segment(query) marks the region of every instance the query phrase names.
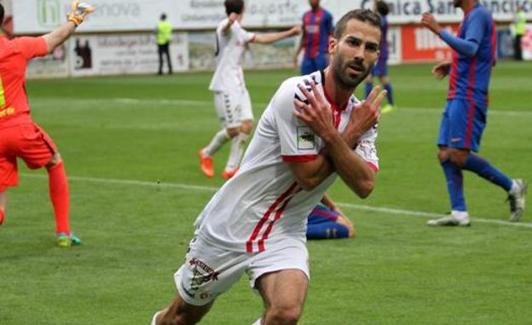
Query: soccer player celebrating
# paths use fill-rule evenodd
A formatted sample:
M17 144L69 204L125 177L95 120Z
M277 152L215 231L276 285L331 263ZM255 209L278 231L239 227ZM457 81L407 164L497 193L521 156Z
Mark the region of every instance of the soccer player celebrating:
M326 10L320 6L320 0L308 0L312 10L307 11L303 16L303 22L302 37L298 48L294 57L294 63L296 67L299 56L303 50L304 54L301 66L301 73L304 75L309 74L315 71L322 70L326 68L328 64L328 48L329 38L332 34L334 29L333 24L333 16Z
M244 11L244 0L226 0L224 3L227 16L218 26L216 32L216 69L208 89L214 92L214 98L217 114L224 128L215 134L208 145L200 150L199 154L201 171L208 177L214 177L213 161L212 156L231 138L231 148L228 160L222 175L223 179L229 179L237 172L244 151L244 147L253 127L253 115L250 97L245 85L243 72L241 64L245 50L251 42L266 44L299 34L301 26L296 26L289 30L281 32L261 34L248 32L240 26Z
M380 115L380 105L385 95L377 86L364 102L359 102L353 95L355 88L365 79L378 57L381 33L379 17L371 11L358 9L347 13L339 22L329 45L331 64L326 70L291 78L283 82L271 100L261 118L238 173L220 188L196 220L194 238L190 243L185 262L175 274L177 297L168 307L154 315L151 324L196 324L208 312L217 297L228 289L246 272L250 279L250 285L258 291L264 301L265 311L255 324L295 324L301 316L309 282L308 253L305 243L305 227L306 217L322 198L325 191L339 176L358 197L365 198L372 192L378 161L375 145L377 133L376 124Z
M511 210L510 221L518 221L523 213L525 206L526 183L519 179L513 180L497 169L486 160L477 155L486 120L488 104L488 89L492 67L496 61L496 32L494 20L490 12L476 0L453 0L454 6L463 10L464 18L456 37L440 26L432 14L427 12L423 14L421 22L450 46L453 50L453 57L451 62L446 61L438 64L433 68L432 73L436 78L441 79L450 73L448 100L441 121L438 144L439 148L438 157L446 178L452 211L450 216L429 221L428 226L469 226L470 222L463 193L463 170L471 171L502 188L507 192Z
M69 195L67 179L63 162L55 144L45 131L40 128L31 118L25 87L25 74L28 61L33 58L47 55L60 45L73 34L77 26L81 24L87 14L93 11L92 7L85 4L79 4L79 1L73 1L67 22L50 33L39 37L22 37L9 40L5 35L0 36L0 191L0 224L4 221L6 210L6 189L18 184L17 158L23 159L29 168L34 169L45 167L49 177L49 192L54 211L56 224L57 244L61 247L68 247L80 244L80 239L72 234L69 225ZM0 3L0 24L4 17L4 8Z

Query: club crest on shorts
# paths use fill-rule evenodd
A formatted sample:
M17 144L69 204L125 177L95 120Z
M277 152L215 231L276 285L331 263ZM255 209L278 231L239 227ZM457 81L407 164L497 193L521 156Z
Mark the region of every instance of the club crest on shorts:
M312 150L316 148L315 140L315 135L312 131L308 126L298 126L297 129L297 148L300 150Z

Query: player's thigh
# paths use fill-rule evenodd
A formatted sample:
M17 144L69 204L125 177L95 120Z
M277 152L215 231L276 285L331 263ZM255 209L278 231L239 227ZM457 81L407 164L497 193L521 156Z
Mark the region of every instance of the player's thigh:
M277 295L275 294L284 295L285 298L303 303L305 297L310 277L309 264L308 260L309 258L308 252L304 239L294 238L288 238L271 245L268 245L265 251L255 254L249 267L248 272L251 287L257 289L265 299Z
M472 101L460 99L454 99L449 101L448 107L449 129L449 141L447 145L451 148L462 149L470 149L477 152L479 146L481 137L485 126L485 109L476 106L476 104Z
M16 138L16 155L25 161L26 165L31 169L37 169L46 166L53 158L57 151L57 147L49 135L36 124L24 124L19 126L19 135L17 140Z
M246 88L240 95L240 100L238 104L239 108L237 111L239 113L239 117L238 117L241 122L248 121L253 121L254 119L251 100L249 93Z
M12 155L5 151L0 151L0 192L4 191L9 187L16 186L18 183L18 172L16 156Z
M316 70L324 70L328 65L328 56L324 54L320 55L318 55L315 60L315 66Z
M317 70L314 60L315 59L305 58L302 60L301 67L301 73L302 75L306 75L311 73Z
M221 125L225 128L236 128L240 126L239 98L238 94L230 92L214 92L214 98L215 106L217 115Z
M186 255L185 262L178 270L174 276L175 283L180 297L188 304L196 306L205 306L213 302L215 298L229 289L233 284L239 280L249 264L249 257L246 253L235 252L211 245L207 243L199 237L195 237L190 243L188 252Z

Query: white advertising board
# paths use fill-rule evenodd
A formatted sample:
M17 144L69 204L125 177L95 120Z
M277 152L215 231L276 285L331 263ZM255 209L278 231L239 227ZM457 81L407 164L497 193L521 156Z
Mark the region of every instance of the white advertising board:
M80 31L90 32L113 31L137 31L154 29L161 13L165 12L176 29L212 29L226 16L222 0L97 0L87 1L94 5L97 9L80 28ZM17 0L12 3L15 33L40 33L49 31L63 22L69 7L70 0ZM246 0L246 10L242 24L247 27L287 27L301 22L302 15L309 7L307 0ZM440 22L459 22L462 18L462 12L454 8L450 0L386 0L390 7L389 21L393 24L418 22L423 11L432 11ZM522 4L529 20L532 20L532 0L481 0L493 13L497 21L511 21L517 4ZM374 0L322 0L321 5L330 11L337 20L347 11L357 8L372 8Z
M106 75L125 74L136 74L151 73L155 74L158 70L158 54L154 36L153 34L143 33L137 34L82 35L73 37L70 43L71 66L70 69L72 76ZM173 69L175 71L183 71L188 69L188 45L187 34L183 33L174 33L173 39L170 46L170 51Z

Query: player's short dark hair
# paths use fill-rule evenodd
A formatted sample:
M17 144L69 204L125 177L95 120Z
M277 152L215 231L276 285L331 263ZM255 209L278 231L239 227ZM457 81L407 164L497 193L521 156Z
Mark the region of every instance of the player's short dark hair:
M380 29L381 27L381 20L379 16L374 12L370 10L366 9L357 9L348 12L339 20L335 28L334 36L336 39L340 39L344 33L348 22L354 19L367 23Z
M388 5L386 2L382 0L378 0L376 3L376 11L382 16L387 16L390 10Z
M5 12L4 9L4 8L2 4L0 4L0 28L3 23L4 17Z
M244 0L225 0L224 3L224 4L226 11L227 16L228 16L232 13L240 14L243 12L244 6Z
M160 20L166 20L167 19L167 15L164 13L162 13L160 17Z

